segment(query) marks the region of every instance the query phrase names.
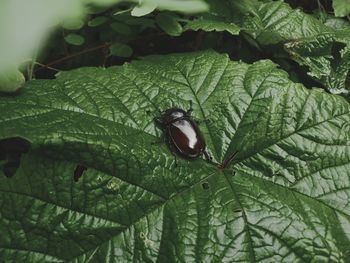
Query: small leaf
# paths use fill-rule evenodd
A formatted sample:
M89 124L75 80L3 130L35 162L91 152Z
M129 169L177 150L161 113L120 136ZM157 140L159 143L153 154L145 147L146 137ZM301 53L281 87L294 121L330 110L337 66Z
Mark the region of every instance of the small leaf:
M168 34L172 36L180 36L183 30L181 24L177 21L177 17L174 15L169 14L171 13L161 13L156 16L156 22L161 29Z
M189 14L194 13L198 13L208 11L209 7L207 3L205 1L201 0L150 0L144 0L146 3L146 1L151 4L157 5L157 9L163 10L176 11Z
M93 27L97 27L103 24L108 21L108 18L104 16L100 16L96 17L88 22L88 26Z
M70 19L66 20L63 22L62 27L68 30L77 30L83 27L84 23L84 22L85 21L80 18L76 18L74 19Z
M129 9L125 9L119 10L113 13L113 16L117 16L116 17L120 15L123 15L132 11L133 8L127 8Z
M84 37L75 33L71 33L69 34L64 38L66 42L72 45L74 45L79 46L83 44L85 40Z
M185 27L185 30L202 30L210 32L211 31L226 31L234 35L238 35L241 29L239 25L235 23L235 17L232 11L232 5L230 1L224 1L208 0L210 7L209 11L203 14L188 22Z
M119 22L113 22L110 26L113 30L114 31L123 35L130 35L132 32L131 27L123 23Z
M133 17L131 18L124 21L124 22L129 25L135 25L143 27L154 28L155 26L155 20L153 19L141 17Z
M347 20L337 17L339 18L329 15L328 14L324 20L324 24L327 26L337 30L338 29L345 29L350 28L350 21L345 21Z
M200 18L194 20L187 23L185 27L185 30L192 30L196 31L199 30L203 30L208 32L212 31L216 31L220 32L222 31L226 31L232 34L233 35L238 35L241 29L240 27L233 23L229 23L222 21L207 19Z
M9 93L14 92L21 88L24 84L25 82L25 78L24 76L19 70L15 69L8 69L10 70L5 70L0 72L0 92L4 92Z
M350 12L350 0L333 0L333 7L335 15L335 16L340 17L342 17L347 16Z
M125 57L130 57L132 55L133 51L133 49L128 45L120 43L116 43L110 46L110 54L114 56Z
M143 1L144 2L140 2L142 3L137 5L132 9L131 14L132 16L139 17L146 15L152 12L156 9L157 5L155 4Z

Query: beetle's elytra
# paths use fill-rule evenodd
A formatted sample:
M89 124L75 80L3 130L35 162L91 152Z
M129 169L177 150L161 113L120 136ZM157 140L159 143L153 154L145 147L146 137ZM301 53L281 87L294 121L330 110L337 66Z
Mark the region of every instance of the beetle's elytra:
M161 117L155 118L157 125L163 130L166 143L173 154L177 154L186 159L192 160L197 158L204 154L207 160L211 159L206 149L205 141L203 136L196 122L192 119L191 115L192 109L192 102L191 107L187 112L181 109L177 108L172 108L165 111Z

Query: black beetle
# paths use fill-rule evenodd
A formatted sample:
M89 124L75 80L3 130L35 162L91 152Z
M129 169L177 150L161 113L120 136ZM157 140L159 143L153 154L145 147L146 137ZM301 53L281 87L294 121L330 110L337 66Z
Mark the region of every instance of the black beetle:
M192 110L192 102L189 110L187 111L177 108L170 108L163 112L162 116L155 118L155 121L158 127L159 127L163 130L166 142L169 148L176 158L175 153L186 159L192 160L198 158L203 154L208 161L212 160L207 151L204 138L196 122L192 119L191 114Z

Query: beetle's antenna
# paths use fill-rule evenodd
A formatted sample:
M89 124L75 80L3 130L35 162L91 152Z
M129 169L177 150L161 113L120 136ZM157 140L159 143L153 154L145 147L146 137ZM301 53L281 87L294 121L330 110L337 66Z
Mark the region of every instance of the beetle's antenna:
M208 152L206 148L203 152L204 155L206 160L209 162L212 162L212 158Z
M212 157L207 150L206 148L203 152L205 158L207 162L216 166L220 167L220 164L212 160L214 159Z
M164 127L161 117L155 117L154 116L153 121L156 125L156 126L160 128L164 128Z
M190 116L193 111L193 102L194 101L190 100L190 107L187 112L188 116L189 114Z
M177 156L174 154L173 154L175 162L175 167L178 167L178 163Z

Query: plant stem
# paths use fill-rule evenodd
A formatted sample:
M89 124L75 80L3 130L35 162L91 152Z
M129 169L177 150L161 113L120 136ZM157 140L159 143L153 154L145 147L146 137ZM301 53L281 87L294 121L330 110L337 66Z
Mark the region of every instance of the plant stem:
M56 68L51 67L47 65L41 64L43 63L36 62L34 63L42 67L50 69L54 71L60 72L62 70L60 70Z
M41 66L48 68L50 68L50 66L54 65L72 58L75 57L97 50L108 47L112 44L110 43L104 43L104 44L94 47L86 49L82 51L68 55L64 57L51 62L45 65L44 64Z
M35 66L38 53L38 49L36 49L32 57L30 64L29 63L27 72L28 76L28 81L32 80L33 78L34 72L34 68Z

